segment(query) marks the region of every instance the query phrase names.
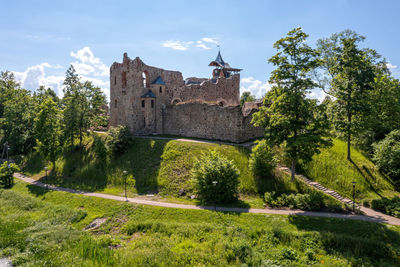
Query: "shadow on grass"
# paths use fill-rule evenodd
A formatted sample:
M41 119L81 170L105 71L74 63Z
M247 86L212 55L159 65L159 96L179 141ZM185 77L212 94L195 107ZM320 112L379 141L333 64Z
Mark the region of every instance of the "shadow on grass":
M376 177L374 177L367 167L363 165L362 167L366 174L364 173L352 159L348 160L351 162L356 169L361 175L364 179L372 191L374 191L378 196L382 198L383 196L380 194L379 189L374 186L372 181L376 181Z
M391 230L383 224L351 220L342 220L331 218L322 218L302 216L288 216L289 222L299 230L317 232L319 240L326 251L331 254L339 253L354 263L355 259L360 258L364 259L367 257L371 261L373 266L390 263L388 266L399 266L400 262L400 237L399 232Z
M48 191L49 193L49 190L45 188L38 186L34 184L28 184L27 187L30 193L36 196L36 197L40 196L44 196Z

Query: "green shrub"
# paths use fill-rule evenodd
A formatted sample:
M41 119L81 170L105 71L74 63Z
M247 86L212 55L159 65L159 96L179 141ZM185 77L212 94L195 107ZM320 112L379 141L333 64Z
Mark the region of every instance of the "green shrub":
M128 147L132 144L133 139L128 127L124 126L119 126L117 127L111 127L108 132L108 135L106 139L106 144L107 146L114 155L117 154L125 152Z
M395 130L390 133L381 141L373 145L374 149L374 155L373 159L380 170L386 173L394 179L396 180L400 180L400 130Z
M14 179L13 174L19 170L18 166L16 164L12 163L9 164L6 160L0 167L0 188L11 188L14 183Z
M272 192L266 192L264 195L264 200L266 204L270 207L288 207L292 209L311 210L320 210L325 207L324 201L321 195L316 193L306 194L302 194L298 193L294 194L282 194L277 197L274 191Z
M96 161L102 165L100 166L104 166L104 164L107 160L107 154L108 152L105 140L100 136L96 134L93 134L93 150L96 157Z
M213 202L218 203L227 203L235 201L238 196L239 172L233 162L223 157L215 151L210 151L195 162L193 170L194 182L199 198L204 201L209 203ZM212 182L218 182L214 185Z
M267 144L266 140L258 140L252 150L249 161L249 166L255 176L261 178L267 178L272 177L272 173L276 165L276 160L272 152L271 148Z
M396 196L397 197L395 197L391 199L385 198L372 200L371 203L371 207L375 210L381 211L385 213L395 217L400 218L400 198Z

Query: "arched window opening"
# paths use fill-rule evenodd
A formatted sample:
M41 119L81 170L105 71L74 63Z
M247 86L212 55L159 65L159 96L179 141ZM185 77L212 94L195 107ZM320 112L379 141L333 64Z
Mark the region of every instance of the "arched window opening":
M144 71L143 73L142 71L142 75L143 87L146 88L147 88L147 87L149 83L148 82L148 75L146 71Z
M154 108L154 100L151 100L151 108Z
M159 87L159 92L162 93L162 86Z
M144 109L145 105L145 100L142 100L142 106Z
M117 108L117 99L115 99L114 104L114 108Z
M115 77L114 75L114 85L116 85L117 79L116 75Z
M126 81L127 83L126 78L126 72L122 72L122 87L125 88L126 86Z

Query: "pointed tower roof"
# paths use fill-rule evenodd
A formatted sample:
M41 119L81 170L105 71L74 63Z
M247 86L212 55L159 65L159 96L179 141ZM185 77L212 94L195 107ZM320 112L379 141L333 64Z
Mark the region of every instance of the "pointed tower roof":
M221 55L220 51L218 51L218 54L215 60L210 62L209 66L213 66L223 68L228 70L237 71L241 71L241 69L232 68L228 63L224 61Z
M154 84L165 85L165 83L161 77L162 76L159 76L150 84Z

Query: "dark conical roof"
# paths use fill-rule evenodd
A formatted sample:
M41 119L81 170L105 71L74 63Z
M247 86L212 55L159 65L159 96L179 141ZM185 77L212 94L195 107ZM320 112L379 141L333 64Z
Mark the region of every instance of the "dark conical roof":
M154 84L165 85L165 83L161 77L162 76L159 76L150 84Z
M155 94L150 90L147 90L149 91L145 94L140 97L142 98L156 98Z
M223 59L222 58L220 51L219 51L217 56L215 60L217 62L222 66L225 66L225 63Z

